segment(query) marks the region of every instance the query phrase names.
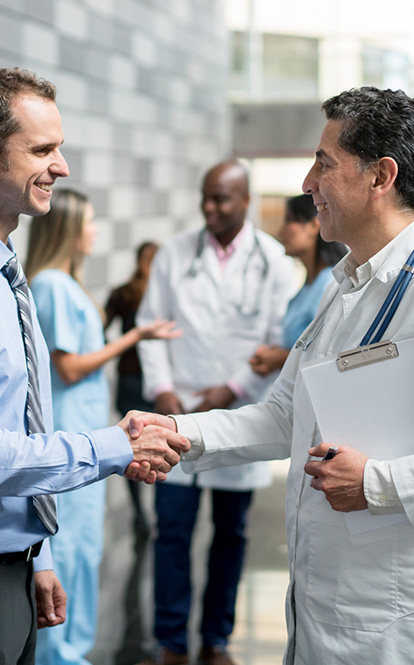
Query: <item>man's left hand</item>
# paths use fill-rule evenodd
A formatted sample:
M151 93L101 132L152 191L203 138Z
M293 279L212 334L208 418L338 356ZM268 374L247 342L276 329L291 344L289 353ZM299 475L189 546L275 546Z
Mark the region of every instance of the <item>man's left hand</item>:
M64 623L66 616L66 594L53 570L46 570L35 573L35 591L37 610L37 627L40 628L55 626Z
M228 386L224 385L225 386L218 386L205 389L196 392L194 395L203 397L203 401L198 406L195 410L197 413L219 408L223 409L228 408L235 398L233 391Z
M332 508L337 511L347 512L367 509L367 503L363 489L364 470L368 457L359 451L346 446L339 446L337 454L331 459L327 461L308 461L304 468L306 473L312 476L311 485L314 489L323 491ZM329 444L322 443L316 447L310 449L309 454L314 457L323 457L329 449Z

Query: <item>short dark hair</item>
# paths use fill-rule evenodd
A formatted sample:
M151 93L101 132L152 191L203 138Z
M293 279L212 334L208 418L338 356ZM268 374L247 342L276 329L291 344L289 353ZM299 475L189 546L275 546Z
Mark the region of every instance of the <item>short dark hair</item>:
M394 185L402 203L414 209L414 100L401 90L382 90L375 87L366 86L361 88L342 92L324 102L322 108L328 120L338 120L343 124L339 137L339 145L345 150L359 158L362 168L366 168L386 156L393 158L398 166L398 174Z
M289 218L300 223L305 224L309 222L317 216L317 210L315 206L311 195L304 194L292 197L286 199L286 210L290 213ZM326 242L319 233L317 238L316 249L316 263L322 261L325 265L330 266L335 265L348 251L345 245L336 241Z
M15 97L20 94L33 94L55 102L56 96L56 89L54 85L47 81L38 77L37 75L30 71L17 68L12 69L0 68L0 156L4 152L8 138L20 129L19 121L14 115L12 107L12 103Z

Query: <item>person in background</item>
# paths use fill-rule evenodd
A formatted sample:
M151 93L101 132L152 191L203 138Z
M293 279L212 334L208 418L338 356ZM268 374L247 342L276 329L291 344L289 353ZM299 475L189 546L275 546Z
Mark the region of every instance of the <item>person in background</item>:
M30 227L26 271L36 305L39 320L51 357L53 412L55 428L73 432L106 427L109 411L108 386L103 367L106 362L133 346L141 339L149 339L161 336L174 337L178 332L172 332L173 322L160 321L141 329L135 327L113 342L104 344L102 314L82 284L83 259L91 253L97 232L92 205L85 195L69 189L55 191L49 212L42 217L33 218ZM85 656L93 647L96 627L99 565L102 557L105 498L105 483L101 482L58 497L60 530L52 545L55 570L67 594L67 622L53 630L48 628L39 634L36 658L37 665L86 665Z
M115 665L129 665L145 657L146 653L142 647L143 639L142 616L140 605L140 586L142 566L150 531L142 505L140 487L138 482L127 480L133 505L134 513L135 556L130 576L127 583L124 602L126 622L122 644L115 657ZM120 318L123 334L135 327L136 313L147 285L152 260L159 247L155 242L144 242L138 248L136 254L136 269L130 280L112 291L105 307L107 328L115 320ZM142 369L135 344L120 355L117 368L116 406L120 414L124 415L132 409L151 411L154 404L146 400L142 393Z
M284 224L278 238L283 245L288 256L300 259L306 269L306 280L303 286L290 302L287 311L283 324L283 346L260 345L249 361L252 368L259 375L266 376L271 372L282 368L293 345L315 317L322 295L326 287L333 278L332 273L333 266L347 253L347 248L343 244L336 242L325 242L320 235L320 225L317 215L317 210L310 195L305 194L287 199Z
M201 190L201 208L205 223L201 229L181 232L163 245L155 257L147 289L138 312L138 322L144 326L156 316L174 318L185 333L182 339L145 343L139 348L147 398L156 401L155 409L164 414L179 414L193 410L205 412L214 407L226 409L260 400L275 377L260 377L251 370L247 362L259 343L282 343L282 320L295 286L293 262L274 238L256 228L247 217L249 202L249 181L247 171L238 160L230 160L216 165L205 174ZM200 630L202 642L198 658L198 665L233 665L226 645L234 626L237 591L244 560L247 518L254 491L271 483L271 472L267 464L250 465L187 476L179 469L169 483L156 483L157 538L155 544L155 633L159 648L158 653L144 661L145 665L182 665L189 661L187 629L191 600L190 546L202 492L210 488L214 531L210 551Z

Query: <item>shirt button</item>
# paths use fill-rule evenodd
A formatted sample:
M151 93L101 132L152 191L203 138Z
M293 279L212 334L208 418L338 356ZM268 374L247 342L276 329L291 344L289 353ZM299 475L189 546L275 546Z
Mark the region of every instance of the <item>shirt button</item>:
M380 502L382 503L386 502L387 498L385 494L381 494L380 496L379 494L379 498L378 496Z

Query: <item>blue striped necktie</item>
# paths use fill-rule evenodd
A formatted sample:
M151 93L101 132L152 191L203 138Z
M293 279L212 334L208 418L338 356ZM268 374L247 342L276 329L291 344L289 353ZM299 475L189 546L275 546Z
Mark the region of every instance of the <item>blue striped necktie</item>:
M18 308L20 325L25 349L28 378L28 387L26 405L26 423L28 435L39 432L45 432L43 417L41 407L40 392L38 378L38 364L35 343L27 281L20 263L15 254L5 265L2 269L11 287L17 302ZM55 534L57 526L57 519L56 502L53 495L33 496L33 503L39 518L50 533Z

